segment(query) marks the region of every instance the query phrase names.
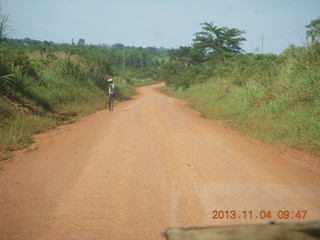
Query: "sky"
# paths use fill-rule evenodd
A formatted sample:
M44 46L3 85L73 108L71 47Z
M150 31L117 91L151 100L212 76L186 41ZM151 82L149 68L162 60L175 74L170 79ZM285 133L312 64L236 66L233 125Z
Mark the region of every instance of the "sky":
M247 52L257 53L262 51L262 35L263 37L263 52L279 54L291 45L306 46L306 25L320 16L320 0L189 0L0 0L2 13L9 15L9 37L21 39L27 37L32 39L52 41L58 43L71 43L72 37L76 43L82 37L87 44L105 44L112 45L118 43L130 46L177 48L181 46L190 46L193 42L194 34L202 30L201 22L212 22L219 27L236 28L247 31L243 36L248 40L243 43L242 48Z

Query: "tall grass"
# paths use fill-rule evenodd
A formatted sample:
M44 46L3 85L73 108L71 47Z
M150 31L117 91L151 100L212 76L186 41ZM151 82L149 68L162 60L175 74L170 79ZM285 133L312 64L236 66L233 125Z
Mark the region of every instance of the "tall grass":
M114 74L112 65L108 65L108 61L101 58L101 54L97 53L96 58L94 52L87 53L86 57L81 56L77 53L73 54L69 52L59 51L59 47L53 51L49 49L29 49L21 50L12 49L5 45L0 45L0 149L0 160L10 156L10 151L26 147L34 141L32 135L54 127L63 123L73 121L75 118L80 117L101 109L106 108L107 102L107 83L105 78ZM133 93L133 87L125 80L120 78L116 78L117 94L117 101L121 101L129 98Z
M251 137L270 143L283 143L296 148L305 150L320 155L320 45L316 44L308 48L289 48L280 55L254 55L250 54L242 55L223 63L219 66L212 66L213 72L205 82L195 84L187 88L170 85L165 88L175 96L189 100L193 108L197 109L206 117L212 119L219 119Z

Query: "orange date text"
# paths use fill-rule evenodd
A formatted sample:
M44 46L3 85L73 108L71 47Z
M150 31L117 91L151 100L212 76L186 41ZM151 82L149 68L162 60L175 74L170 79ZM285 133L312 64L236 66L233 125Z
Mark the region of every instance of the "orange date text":
M239 211L233 210L216 210L212 211L212 219L216 220L229 219L231 220L238 219L248 220L253 219L265 219L274 220L301 219L305 219L307 215L307 210L298 210L294 211L286 210L279 210L275 211L269 210L262 210L258 211L248 210Z

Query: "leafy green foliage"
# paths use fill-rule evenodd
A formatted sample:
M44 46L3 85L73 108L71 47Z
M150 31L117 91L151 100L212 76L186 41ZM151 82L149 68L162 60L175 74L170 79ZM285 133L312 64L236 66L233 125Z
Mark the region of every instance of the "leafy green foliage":
M8 15L3 14L1 11L1 2L0 4L0 43L3 42L6 37L7 33L8 26L7 22L8 24Z
M241 42L245 40L241 35L246 32L234 28L230 29L226 27L219 28L211 23L205 23L200 24L204 26L202 31L195 34L194 44L191 46L186 46L170 50L169 53L170 60L161 66L161 70L159 72L158 78L166 81L167 84L176 86L176 88L181 86L186 89L196 83L205 82L216 71L220 71L219 69L224 68L223 63L228 67L228 59L233 59L243 51L240 46Z
M77 117L82 116L97 110L105 108L107 103L107 90L108 86L106 79L112 77L116 83L116 102L129 99L134 92L131 82L137 85L141 82L148 83L156 76L161 62L166 56L166 49L125 47L120 49L112 47L100 46L89 46L84 44L80 46L63 44L57 45L50 42L44 42L28 39L19 40L15 39L6 39L6 43L0 44L0 121L0 159L7 156L10 151L25 147L33 141L32 134L41 132L48 128L52 128L59 124L70 121ZM123 65L125 59L125 73L123 76Z
M84 46L85 44L85 39L80 38L78 41L77 45L80 46Z
M320 40L320 17L319 17L316 19L311 21L310 24L306 25L306 26L308 29L306 33L307 37L310 37L312 42L312 43L319 42Z
M188 100L203 116L213 119L220 119L242 132L250 136L270 143L279 142L315 153L320 155L320 69L319 18L307 25L307 34L312 40L313 44L309 47L299 47L291 46L280 55L270 54L243 54L240 45L245 39L240 36L245 32L235 29L219 28L210 23L204 23L203 31L195 34L194 44L189 47L182 47L169 51L170 59L160 68L159 79L166 81L166 89L174 95Z
M206 81L200 81L192 84L187 88L175 82L167 88L174 95L188 100L202 115L212 119L219 119L224 121L245 134L269 143L279 142L315 153L320 154L320 69L320 44L318 43L308 48L289 48L280 55L268 54L248 54L236 55L224 62L209 66L213 70L206 73ZM192 75L192 79L197 79L199 75L204 74L204 66L195 66L199 71L198 76ZM178 76L186 76L181 73L169 78L178 82Z
M203 55L203 57L209 57L222 55L224 51L225 52L238 53L244 52L243 51L240 46L242 41L247 40L243 37L240 36L246 32L235 28L230 29L226 27L218 27L213 25L213 23L208 23L207 22L200 24L204 26L203 27L203 31L195 33L195 37L193 47Z
M36 133L55 126L66 121L72 120L75 116L80 116L105 107L107 100L107 84L105 80L106 75L113 75L112 65L105 60L100 55L88 50L82 50L85 56L81 56L76 53L72 54L64 51L64 47L44 48L43 46L31 47L27 46L23 47L9 44L2 44L0 47L0 118L1 122L0 127L0 156L6 153L10 150L18 149L32 143L32 133ZM127 87L133 89L123 80L121 92Z

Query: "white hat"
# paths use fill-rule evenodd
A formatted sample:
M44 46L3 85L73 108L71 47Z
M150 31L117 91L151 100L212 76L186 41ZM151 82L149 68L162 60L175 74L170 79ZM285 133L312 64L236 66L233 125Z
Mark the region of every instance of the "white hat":
M111 78L106 81L111 82L114 80Z

